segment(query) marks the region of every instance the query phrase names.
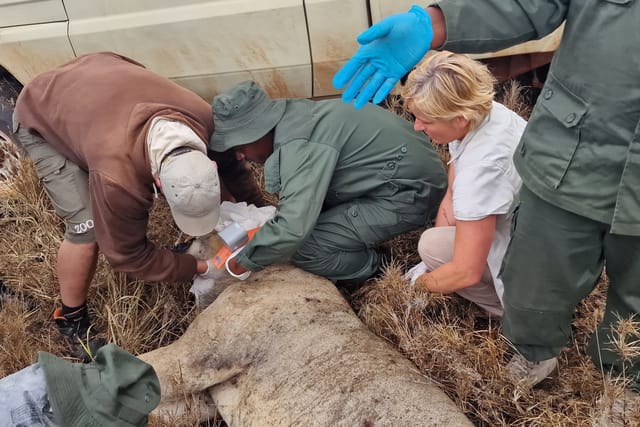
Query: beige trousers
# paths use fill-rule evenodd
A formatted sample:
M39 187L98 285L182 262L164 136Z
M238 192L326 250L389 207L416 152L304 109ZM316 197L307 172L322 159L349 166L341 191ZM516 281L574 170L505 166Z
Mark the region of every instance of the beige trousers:
M456 226L448 226L446 227L436 227L428 229L421 235L418 246L419 255L430 272L453 259ZM503 307L496 293L493 283L493 278L487 265L480 281L476 284L466 288L457 291L456 293L466 299L473 302L490 313L500 317L503 315Z

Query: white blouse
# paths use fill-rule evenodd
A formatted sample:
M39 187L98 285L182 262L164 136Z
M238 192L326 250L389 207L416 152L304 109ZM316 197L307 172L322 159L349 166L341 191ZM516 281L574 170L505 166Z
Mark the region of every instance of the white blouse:
M490 215L496 215L496 229L487 260L497 294L502 303L504 286L498 275L510 237L510 208L521 186L522 182L513 163L513 155L527 122L514 112L497 102L493 102L492 110L486 119L475 129L467 134L463 140L449 143L449 149L455 169L455 176L453 184L453 211L456 219L466 221L480 220Z

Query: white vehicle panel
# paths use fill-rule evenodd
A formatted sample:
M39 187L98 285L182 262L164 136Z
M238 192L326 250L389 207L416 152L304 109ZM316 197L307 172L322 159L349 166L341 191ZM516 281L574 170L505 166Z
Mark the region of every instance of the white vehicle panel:
M271 97L298 98L308 98L311 91L309 74L311 70L306 66L285 68L251 71L245 71L211 76L176 78L172 79L177 83L195 92L209 102L219 93L228 89L240 82L246 80L255 80Z
M0 59L2 63L13 76L25 85L36 75L72 60L76 57L67 38L67 22L56 22L54 23L38 24L16 27L0 28Z
M65 0L69 18L69 37L77 55L109 49L134 59L160 74L183 82L198 81L199 94L209 94L225 88L226 82L237 81L257 75L279 96L312 97L311 62L304 10L302 0L242 0L183 2L156 1L136 2L93 0ZM281 91L283 75L305 84L296 84L294 90ZM141 4L149 6L141 11ZM278 70L289 70L282 74Z
M66 21L67 17L61 0L0 0L0 28L13 26L62 21Z
M338 93L331 83L333 76L344 63L351 57L358 47L356 40L357 35L368 27L368 19L366 5L363 0L305 0L313 69L313 97L319 97L333 95Z

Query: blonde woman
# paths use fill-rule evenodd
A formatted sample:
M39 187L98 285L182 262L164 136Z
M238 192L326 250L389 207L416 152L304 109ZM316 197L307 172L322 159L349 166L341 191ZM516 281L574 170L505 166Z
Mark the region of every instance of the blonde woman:
M433 292L458 294L497 316L502 316L503 285L498 275L510 236L510 207L521 186L521 180L513 164L512 157L526 123L520 116L494 100L494 78L484 65L463 55L443 51L428 55L410 74L402 92L405 108L415 116L414 130L426 133L434 144L448 145L450 156L448 175L449 187L439 209L434 227L425 231L420 238L418 249L422 262L409 271L408 276L419 286Z

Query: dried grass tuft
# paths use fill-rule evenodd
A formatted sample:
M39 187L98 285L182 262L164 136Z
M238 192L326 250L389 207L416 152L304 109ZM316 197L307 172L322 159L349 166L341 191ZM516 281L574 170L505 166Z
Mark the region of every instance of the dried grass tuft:
M628 318L621 318L620 316L616 316L617 319L613 331L613 335L610 339L609 343L615 351L621 358L625 362L629 362L640 357L640 322L635 314Z

